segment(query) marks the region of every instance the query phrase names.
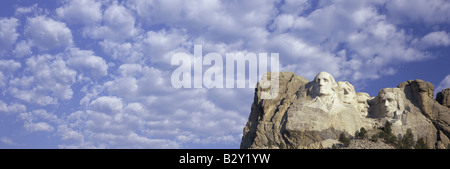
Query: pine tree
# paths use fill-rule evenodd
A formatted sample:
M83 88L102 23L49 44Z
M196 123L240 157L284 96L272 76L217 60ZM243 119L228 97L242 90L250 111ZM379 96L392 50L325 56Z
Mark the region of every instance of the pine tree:
M414 145L414 136L411 129L409 127L406 132L400 142L399 148L404 149L412 149Z
M383 132L380 133L380 137L384 138L384 142L391 145L396 146L398 146L398 139L392 132L392 127L391 129L392 124L388 121L387 120L383 129Z
M368 137L367 134L367 132L364 127L361 127L359 132L358 135L359 140L360 139L364 139Z
M348 138L347 137L344 132L342 132L339 137L339 142L340 142L345 146L343 147L348 147L350 143L350 139Z
M415 148L416 149L428 149L428 147L425 142L423 138L419 138L416 143Z
M374 142L378 142L378 134L374 134L374 136L373 134L370 140Z
M337 149L337 147L334 143L331 148L333 149Z
M388 135L392 134L392 127L391 129L392 124L388 121L386 121L385 125L383 130L386 135Z

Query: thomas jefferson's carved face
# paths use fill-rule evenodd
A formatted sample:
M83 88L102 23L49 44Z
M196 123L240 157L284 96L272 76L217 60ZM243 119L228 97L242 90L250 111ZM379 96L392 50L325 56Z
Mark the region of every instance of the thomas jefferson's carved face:
M353 104L356 100L356 94L353 87L347 82L338 82L339 87L342 89L342 101L345 103L349 104Z
M321 72L315 77L314 82L315 82L314 86L316 89L315 91L318 96L322 96L331 95L334 91L332 90L333 82L331 78L331 75L325 72Z

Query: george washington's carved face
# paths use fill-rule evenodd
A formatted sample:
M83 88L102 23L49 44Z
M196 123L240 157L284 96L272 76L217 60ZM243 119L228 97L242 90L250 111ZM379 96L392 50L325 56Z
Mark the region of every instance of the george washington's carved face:
M315 88L314 92L319 96L326 96L330 95L335 91L331 90L334 85L334 83L336 83L330 74L325 72L321 72L315 77L314 82L315 82L314 87Z

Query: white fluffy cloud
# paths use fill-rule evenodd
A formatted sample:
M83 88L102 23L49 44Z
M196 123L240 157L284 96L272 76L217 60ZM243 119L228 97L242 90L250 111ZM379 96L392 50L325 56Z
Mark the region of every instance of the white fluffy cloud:
M102 25L98 25L93 27L89 27L85 29L85 35L95 39L107 39L115 41L123 41L127 39L131 38L139 32L135 27L135 19L132 13L128 9L123 6L116 3L111 4L104 12L102 18Z
M120 112L123 108L123 104L121 99L116 97L110 97L102 96L91 102L90 107L91 110L102 112L112 113L116 113Z
M93 25L99 22L102 18L101 3L99 2L94 1L90 0L79 0L75 1L66 1L65 5L61 7L56 9L57 16L64 19L71 23L80 23L86 25Z
M426 35L422 38L420 40L418 44L419 45L418 47L423 49L429 47L450 46L450 33L448 33L445 31L438 31L436 32L432 32Z
M9 84L10 84L9 92L15 97L24 101L41 105L56 104L59 99L66 100L72 98L73 92L71 86L75 81L76 71L73 70L67 67L65 62L60 56L46 55L39 55L27 59L26 64L26 70L27 74L21 77L17 77L10 80Z
M320 3L320 8L312 11L311 13L304 15L281 14L276 17L271 27L276 35L269 39L269 47L276 51L280 51L280 55L283 63L302 63L297 69L295 65L287 65L288 70L296 70L297 73L304 75L308 78L313 78L309 75L315 74L323 70L330 72L338 78L342 78L354 80L367 79L377 79L382 76L390 74L396 71L392 66L401 63L422 60L430 56L418 49L411 47L411 43L417 43L403 29L390 22L388 18L377 9L371 1L341 1Z
M435 89L435 93L440 92L444 89L449 88L450 88L450 74L446 76L439 84Z
M0 140L2 143L9 145L17 145L17 143L16 143L11 139L7 137L1 137Z
M20 68L21 66L20 62L17 62L13 60L0 60L0 70L7 72L12 72Z
M50 132L54 130L54 127L50 124L55 123L59 123L59 118L58 120L57 116L42 109L38 109L40 110L35 110L30 112L22 113L18 116L24 121L24 127L27 131L34 132Z
M61 139L60 148L189 148L193 145L238 145L249 112L254 89L173 89L170 83L171 72L177 67L169 63L174 53L181 52L193 55L193 45L203 45L203 55L214 52L221 54L239 52L270 53L280 53L281 71L290 70L311 80L319 71L328 71L337 78L356 82L365 81L396 74L399 65L434 57L426 50L450 46L449 33L442 24L448 23L448 4L441 0L431 2L419 1L388 1L384 0L320 1L297 0L271 1L249 0L244 2L215 0L185 1L181 0L159 1L133 0L129 1L103 0L62 1L55 9L45 9L39 4L28 7L17 7L14 18L0 18L0 48L7 58L0 59L0 87L4 98L0 103L0 111L4 116L18 115L28 132L49 132ZM428 31L416 36L415 27L407 28L399 24L417 24L424 24ZM448 86L450 78L445 78L437 89Z
M9 105L0 100L0 112L7 113L7 114L18 113L22 113L26 111L26 106L22 104L16 103L11 104Z
M64 125L60 125L58 128L58 134L61 135L62 139L76 141L76 144L66 145L61 145L62 148L175 148L179 147L179 144L165 138L154 138L142 133L144 130L145 120L142 113L146 113L145 110L140 103L126 103L120 98L112 96L101 96L91 102L87 111L78 111L71 114Z
M70 58L69 60L68 58L67 64L72 67L93 77L99 77L106 76L107 74L108 66L103 58L94 55L93 51L87 50L80 50L76 48L70 48L68 54Z
M32 54L31 47L32 46L30 42L29 41L25 41L23 40L17 43L16 44L15 49L14 47L13 53L14 53L16 57L20 58L24 56L30 55Z
M423 22L427 24L448 23L450 20L450 4L445 0L436 0L432 1L418 0L398 0L394 1L386 1L389 3L385 3L386 8L388 9L393 21L401 23L404 22Z
M0 51L3 50L9 50L11 47L16 41L19 35L16 31L16 28L19 24L19 20L15 18L0 18Z
M54 48L65 48L71 46L73 42L71 30L67 27L65 23L54 20L45 16L35 16L37 17L28 18L27 23L25 30L25 33L28 37L33 45L38 47L42 50L48 50Z

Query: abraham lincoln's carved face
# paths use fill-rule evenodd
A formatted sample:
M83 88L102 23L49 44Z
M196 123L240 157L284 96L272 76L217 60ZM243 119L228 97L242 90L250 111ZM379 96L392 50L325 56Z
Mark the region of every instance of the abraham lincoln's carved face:
M387 115L393 115L398 109L398 102L396 98L394 93L392 92L387 92L382 96L381 101L381 106L383 106L383 110L385 111Z

